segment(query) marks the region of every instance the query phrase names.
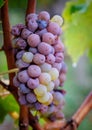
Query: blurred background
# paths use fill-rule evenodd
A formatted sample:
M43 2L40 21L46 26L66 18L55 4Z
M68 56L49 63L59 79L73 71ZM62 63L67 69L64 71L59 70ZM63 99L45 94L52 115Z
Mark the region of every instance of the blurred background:
M57 14L62 16L64 20L63 27L62 25L63 33L61 37L65 45L66 50L65 53L65 61L68 67L67 78L64 85L63 89L67 92L65 96L66 103L63 111L65 115L65 118L68 119L73 115L82 103L83 101L92 89L92 37L92 13L92 4L91 0L72 0L74 1L68 0L48 0L44 1L42 0L38 0L37 3L36 11L38 14L41 10L45 10L50 12L52 18L52 16ZM9 130L18 130L17 126L18 120L18 115L19 109L17 104L11 95L7 92L0 86L0 130L7 130L7 126ZM19 23L24 23L26 8L27 4L27 0L17 0L15 1L9 0L9 14L10 22L11 26L16 24ZM83 121L79 127L78 130L92 130L92 113L91 111ZM3 72L7 70L7 66L6 59L4 52L0 52L0 72ZM2 36L2 31L1 22L0 25L0 47L1 47L3 43ZM0 79L1 77L4 81L5 78L8 83L7 79L8 75L4 75L4 77L1 76Z

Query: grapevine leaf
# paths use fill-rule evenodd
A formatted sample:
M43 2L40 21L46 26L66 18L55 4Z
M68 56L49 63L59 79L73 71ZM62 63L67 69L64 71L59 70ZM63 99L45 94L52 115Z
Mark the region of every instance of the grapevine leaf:
M0 124L4 119L5 117L8 113L16 111L17 113L19 110L19 108L15 100L12 95L9 95L9 96L1 98L0 99Z
M63 26L64 34L64 42L68 52L72 58L74 62L78 61L78 60L84 53L85 52L89 50L90 48L92 51L92 12L91 14L92 10L92 2L89 2L91 3L86 5L86 3L81 4L73 2L68 2L64 10L63 14L64 20L65 22ZM71 14L71 10L73 10L72 12ZM73 8L75 9L72 9Z
M4 5L4 1L2 0L0 0L0 8Z

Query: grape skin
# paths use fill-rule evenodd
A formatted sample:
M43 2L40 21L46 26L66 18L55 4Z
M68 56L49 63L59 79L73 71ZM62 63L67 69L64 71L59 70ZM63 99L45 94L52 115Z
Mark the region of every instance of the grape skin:
M16 60L16 66L20 69L27 68L30 64L27 63L22 61L22 59L18 59L20 60Z
M51 71L50 69L49 73L51 76L52 81L57 79L59 77L59 73L57 69L55 68L51 68Z
M50 55L46 56L46 62L52 65L52 63L53 65L56 59L54 55L52 54L48 54Z
M38 87L39 85L39 79L38 78L32 79L34 78L29 78L28 82L27 80L27 85L30 89L34 89Z
M33 32L38 28L38 24L37 24L36 20L32 19L28 21L27 25L29 30Z
M46 73L41 73L39 77L39 82L44 85L48 85L49 83L50 81L51 83L51 78L50 74Z
M38 65L43 64L45 61L45 56L39 53L36 53L33 58L33 62Z
M41 72L41 70L39 66L35 65L30 65L28 68L28 73L30 77L35 78L40 76Z
M26 100L30 103L35 103L36 101L37 100L35 95L31 92L26 95Z
M31 63L33 59L33 54L30 52L25 52L22 57L22 60L27 63Z
M40 65L41 71L44 72L49 72L51 68L51 65L45 62L44 64Z
M48 22L50 20L50 16L48 12L46 11L41 11L38 16L39 21L40 20L44 20Z

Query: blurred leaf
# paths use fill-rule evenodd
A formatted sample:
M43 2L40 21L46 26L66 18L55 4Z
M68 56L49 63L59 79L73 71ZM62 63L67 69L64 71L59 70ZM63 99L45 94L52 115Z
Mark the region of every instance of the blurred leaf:
M7 114L11 112L16 112L14 111L18 112L19 110L18 104L16 102L13 96L11 95L8 96L3 98L0 98L0 124L2 122Z
M64 21L65 21L63 28L64 32L64 42L66 46L67 50L69 54L72 58L73 62L79 61L77 60L86 52L90 49L92 50L92 2L89 3L91 4L86 3L86 2L82 4L80 4L77 2L68 2L66 5L66 6L63 12ZM72 9L72 13L71 11ZM92 54L92 51L91 52Z
M2 0L0 0L0 8L4 5L4 1Z

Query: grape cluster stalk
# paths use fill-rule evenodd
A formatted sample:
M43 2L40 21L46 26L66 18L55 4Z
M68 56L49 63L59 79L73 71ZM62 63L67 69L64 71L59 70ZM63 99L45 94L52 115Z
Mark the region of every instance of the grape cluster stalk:
M66 65L64 61L64 45L60 37L62 35L62 31L61 27L62 21L63 21L61 17L57 15L51 18L49 13L46 11L42 11L38 14L34 13L29 13L26 17L26 25L22 24L18 24L12 27L12 28L11 32L14 37L12 41L13 41L14 53L16 63L15 63L17 68L19 68L19 70L15 76L14 75L13 82L14 86L18 88L19 101L21 105L26 105L30 107L33 110L39 111L40 115L45 117L52 121L56 120L57 119L61 119L65 116L62 112L63 107L65 103L64 96L65 92L62 88L65 80L66 80L66 75L67 69ZM60 18L61 22L56 21L56 17Z

